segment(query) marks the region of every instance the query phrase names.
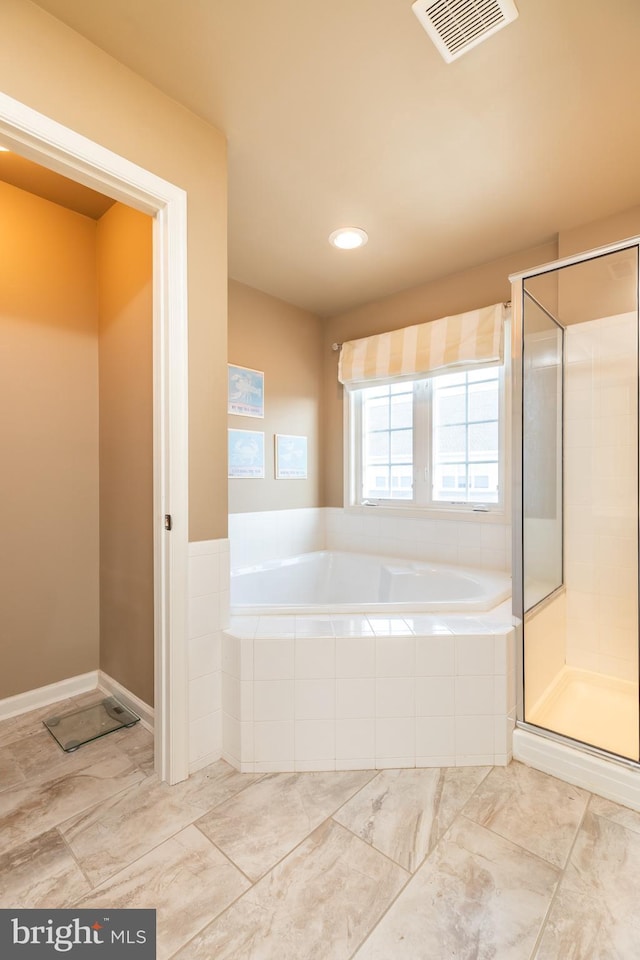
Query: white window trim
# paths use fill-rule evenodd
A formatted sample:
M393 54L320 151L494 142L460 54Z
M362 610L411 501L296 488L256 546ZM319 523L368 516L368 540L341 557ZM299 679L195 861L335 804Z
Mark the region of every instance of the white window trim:
M435 520L442 519L490 523L503 523L510 516L511 506L510 468L511 458L511 397L510 340L510 325L507 321L505 325L505 359L502 370L500 403L502 412L499 424L501 502L495 505L489 505L487 510L477 509L478 504L463 502L431 502L419 505L414 502L382 500L372 500L366 504L356 502L356 484L361 472L361 451L358 441L361 431L361 409L355 397L357 391L345 388L343 413L344 463L344 510L350 514L359 515L431 519ZM431 465L431 429L425 429L425 424L415 421L414 428L422 429L427 438L426 447L427 462ZM427 414L425 408L418 407L418 416ZM357 469L352 469L355 462Z

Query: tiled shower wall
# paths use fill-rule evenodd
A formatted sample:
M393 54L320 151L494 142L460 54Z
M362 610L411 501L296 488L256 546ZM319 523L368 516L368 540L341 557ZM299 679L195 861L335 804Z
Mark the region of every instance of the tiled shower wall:
M231 547L231 568L235 569L316 550L333 549L427 560L451 564L509 571L511 560L511 528L509 524L482 520L436 520L381 516L371 507L371 513L352 513L341 508L317 508L235 514L229 516L229 535Z
M568 326L566 331L565 406L565 580L567 591L567 664L630 680L638 679L637 645L637 451L638 447L636 321L634 313Z

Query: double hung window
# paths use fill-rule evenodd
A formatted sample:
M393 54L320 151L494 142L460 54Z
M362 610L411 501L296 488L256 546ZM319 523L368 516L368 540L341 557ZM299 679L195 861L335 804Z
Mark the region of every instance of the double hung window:
M350 410L350 500L353 505L373 504L420 509L496 509L503 505L503 368L491 364L460 372L441 373L428 378L408 379L352 389L349 394Z

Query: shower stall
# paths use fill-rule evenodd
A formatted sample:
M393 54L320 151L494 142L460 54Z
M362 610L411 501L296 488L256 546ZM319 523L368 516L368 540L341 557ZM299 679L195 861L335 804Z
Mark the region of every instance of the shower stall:
M536 766L640 807L638 619L638 534L639 512L638 429L638 267L640 238L635 238L512 276L514 329L513 379L514 573L513 594L518 640L520 685L514 754Z

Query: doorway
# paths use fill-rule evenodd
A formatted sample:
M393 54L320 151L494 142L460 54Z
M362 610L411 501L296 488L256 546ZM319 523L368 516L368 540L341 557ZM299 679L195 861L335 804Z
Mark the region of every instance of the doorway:
M186 195L183 190L7 96L0 93L0 136L6 147L47 168L153 217L153 469L155 768L160 778L174 784L188 777L188 729L186 615L188 539L187 338L186 233Z

